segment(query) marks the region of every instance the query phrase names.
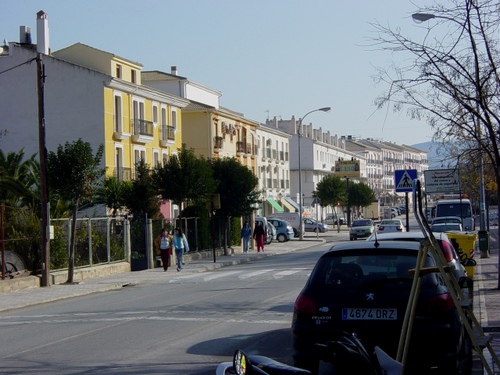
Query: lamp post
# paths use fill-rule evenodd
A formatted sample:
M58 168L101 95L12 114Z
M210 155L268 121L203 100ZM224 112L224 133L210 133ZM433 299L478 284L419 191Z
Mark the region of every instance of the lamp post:
M302 123L305 117L310 114L314 112L322 111L323 112L327 112L331 110L331 107L324 107L317 109L307 112L301 119L300 117L299 123L297 128L298 142L298 168L299 190L299 217L300 223L299 240L303 241L303 227L302 214L303 210L302 197L302 192L301 169L301 141Z
M480 218L480 230L485 231L485 197L484 174L484 165L481 147L480 137L481 131L479 121L476 117L475 122L475 129L477 138L479 157L480 161L479 180ZM467 25L459 23L456 19L449 17L425 13L416 13L411 15L414 21L423 22L436 18L452 21L460 25L464 30ZM481 96L480 90L476 82L476 112L479 113L479 103ZM475 64L475 72L474 76L478 78L479 67L476 59ZM472 46L475 51L476 48L475 39L470 35ZM481 253L481 258L488 257L486 253Z

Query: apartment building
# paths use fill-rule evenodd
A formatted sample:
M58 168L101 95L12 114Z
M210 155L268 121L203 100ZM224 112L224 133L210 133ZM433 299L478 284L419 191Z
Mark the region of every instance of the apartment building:
M0 51L0 70L9 72L0 75L0 87L9 89L0 91L0 109L5 126L8 133L2 142L4 152L24 150L28 156L38 152L38 122L37 69L34 59L38 58L42 60L44 76L44 120L46 136L46 147L48 151L55 151L57 146L80 139L89 143L94 151L102 144L104 148L103 166L106 170L106 175L128 180L133 179L135 163L142 158L151 166L161 162L181 146L182 130L181 110L189 104L189 100L141 85L142 65L129 59L79 43L52 53L49 48L47 15L42 11L37 14L37 44L32 44L30 28L26 26L20 27L20 41L5 44Z
M361 139L351 136L345 136L346 148L354 152L365 152L367 163L367 183L372 189L381 202L387 205L393 205L397 203L404 203L405 193L395 192L395 170L416 170L418 179L424 184L424 171L429 169L427 156L427 152L411 146L405 145L399 145L395 143L371 138Z
M302 131L299 138L298 131L299 119L293 117L289 120L278 119L275 117L266 121L266 126L277 129L289 135L290 165L290 197L294 202L294 206L298 206L300 197L299 190L299 178L302 186L302 203L303 211L306 215L315 216L315 210L313 193L316 189L316 185L326 176L336 173L336 166L343 161L350 161L356 159L360 167L359 181L366 181L366 161L364 155L349 151L345 147L345 140L336 135L332 135L329 131L324 131L321 127L315 128L312 123L302 125ZM328 210L319 215L323 217ZM300 156L299 153L299 139L300 141ZM299 169L299 158L300 160L300 172Z

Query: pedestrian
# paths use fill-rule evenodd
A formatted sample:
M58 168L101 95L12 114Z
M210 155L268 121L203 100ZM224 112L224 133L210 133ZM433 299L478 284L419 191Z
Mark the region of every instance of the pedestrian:
M257 252L260 252L264 250L264 243L265 231L261 221L258 221L253 233L253 238L255 239L257 250Z
M160 235L155 239L155 246L157 254L159 254L161 258L164 271L165 272L167 271L169 266L170 260L170 256L172 253L172 239L165 228L163 228Z
M248 253L249 249L249 244L252 233L251 228L248 221L245 221L244 225L241 231L241 236L243 243L243 253Z
M183 261L183 257L184 251L188 252L189 251L189 247L188 242L181 228L177 227L176 227L174 231L174 234L172 238L173 245L175 249L175 252L177 260L177 271L183 270L182 269Z

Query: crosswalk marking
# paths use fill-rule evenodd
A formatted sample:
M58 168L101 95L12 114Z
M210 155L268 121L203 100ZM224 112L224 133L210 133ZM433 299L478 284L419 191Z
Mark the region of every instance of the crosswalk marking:
M241 279L246 279L255 277L270 272L275 271L275 269L263 269L265 270L261 270L244 274L239 276L238 278Z
M243 271L222 271L210 273L199 273L184 275L180 275L177 277L173 278L168 281L170 283L195 282L205 282L228 278L232 279L237 278L241 280L260 279L265 278L263 277L278 279L297 274L298 275L303 274L306 279L310 275L311 270L307 268L294 268L283 270L275 269L263 269L246 273Z

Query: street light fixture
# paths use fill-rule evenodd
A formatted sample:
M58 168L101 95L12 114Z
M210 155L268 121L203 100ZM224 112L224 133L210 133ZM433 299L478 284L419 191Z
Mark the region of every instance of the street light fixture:
M303 240L303 230L302 213L303 209L302 194L301 168L301 141L302 123L305 117L311 113L320 111L325 112L329 112L331 109L331 107L324 107L310 111L300 118L299 123L297 128L298 142L298 168L299 190L299 217L300 223L299 240Z
M482 153L480 138L480 126L479 121L480 120L476 119L476 133L480 160L479 181L479 189L480 211L480 230L485 232L485 197L484 174L484 163ZM421 13L412 14L412 19L417 22L424 22L436 18L452 21L458 24L462 27L462 30L465 30L465 25L460 24L457 20L450 17L434 15L435 14ZM480 99L480 93L479 88L476 83L476 94L477 98ZM475 76L478 76L478 70L479 68L476 62L475 69ZM471 35L471 42L474 48L475 46L475 42ZM477 108L477 112L479 112L479 100L477 100L476 103ZM488 257L486 253L483 253L481 257Z

